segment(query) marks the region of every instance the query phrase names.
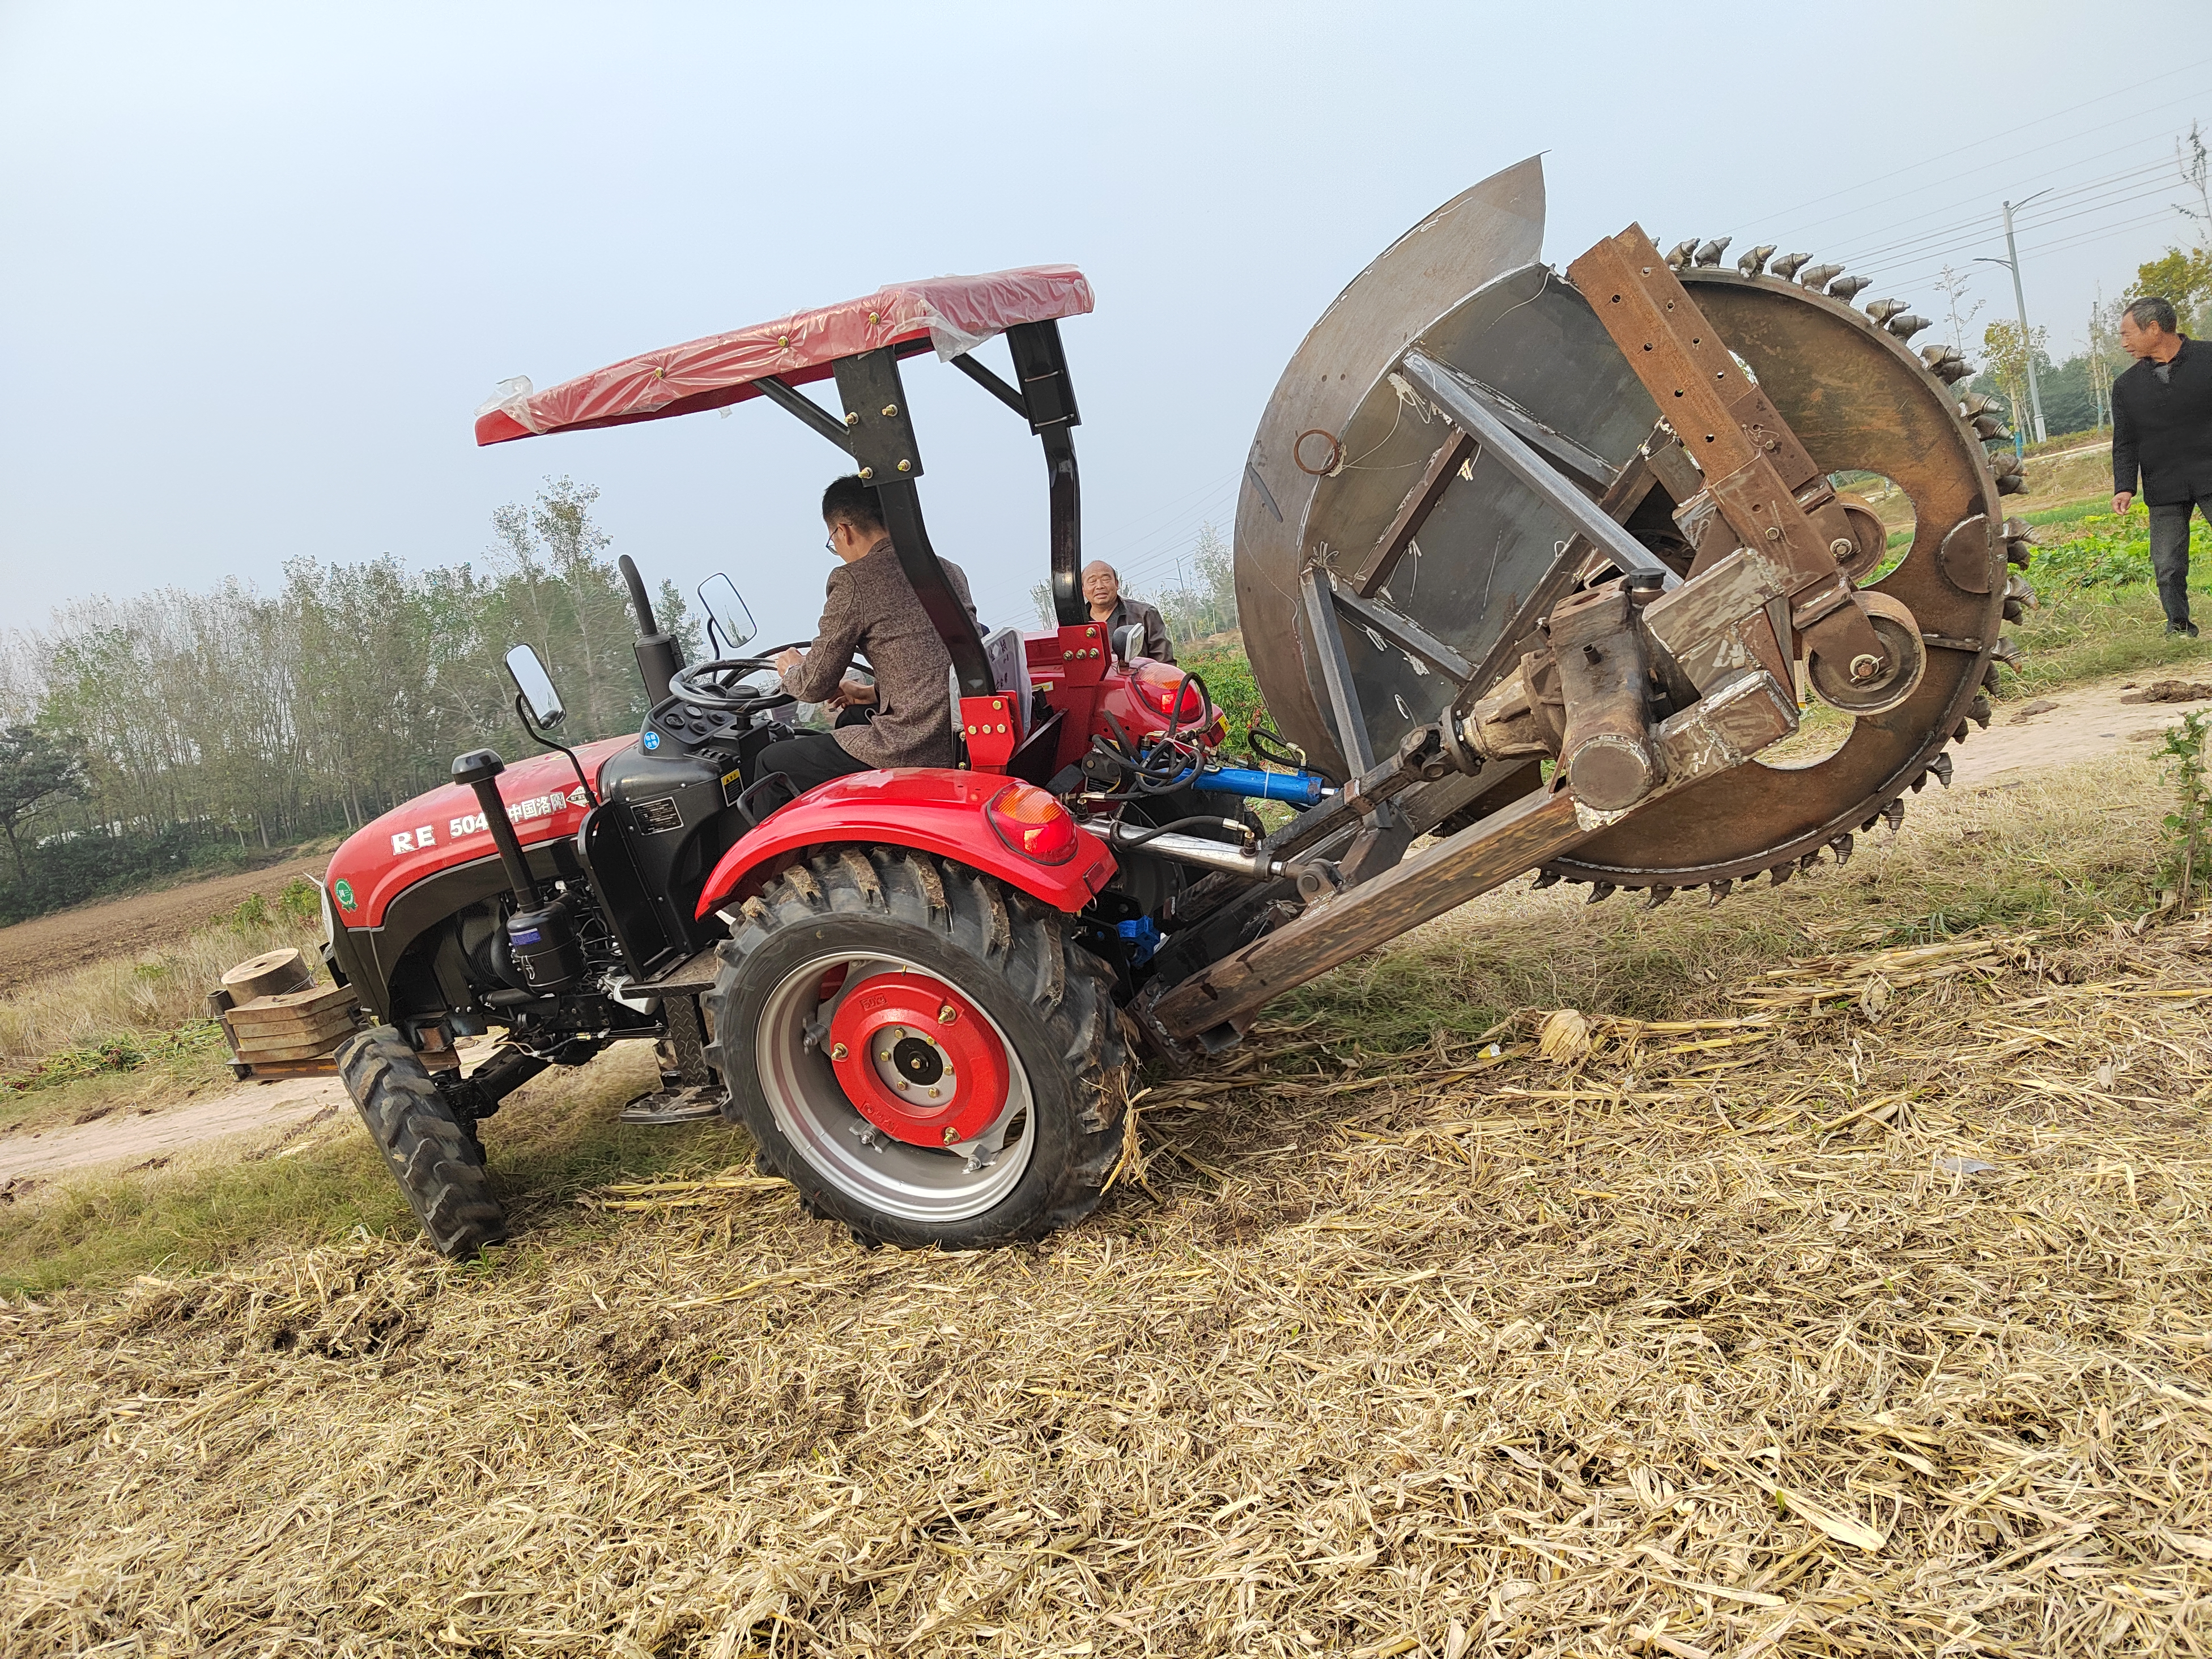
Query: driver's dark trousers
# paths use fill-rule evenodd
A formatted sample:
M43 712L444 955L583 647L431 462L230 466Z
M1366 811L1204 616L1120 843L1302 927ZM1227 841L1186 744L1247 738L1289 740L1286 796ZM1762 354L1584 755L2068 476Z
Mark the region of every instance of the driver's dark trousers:
M872 769L868 763L858 759L840 745L831 732L806 732L769 745L761 750L754 769L757 778L780 772L788 776L796 792L802 794L834 778ZM848 708L839 716L837 726L865 723L867 716L860 708Z

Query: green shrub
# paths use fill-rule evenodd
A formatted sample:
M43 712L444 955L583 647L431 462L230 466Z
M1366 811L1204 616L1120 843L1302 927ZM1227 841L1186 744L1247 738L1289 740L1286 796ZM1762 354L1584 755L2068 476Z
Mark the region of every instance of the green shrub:
M1212 700L1225 717L1227 730L1226 747L1241 752L1247 747L1247 734L1255 724L1267 725L1268 715L1241 641L1185 653L1178 664L1200 677Z
M302 877L294 877L279 895L278 903L283 914L302 922L313 921L318 918L321 910L321 890L313 883Z
M2030 578L2047 599L2062 590L2111 589L2151 581L2148 512L2139 502L2123 516L2089 512L2074 522L2077 534L2036 550ZM2191 519L2191 587L2212 592L2212 533L2200 516Z

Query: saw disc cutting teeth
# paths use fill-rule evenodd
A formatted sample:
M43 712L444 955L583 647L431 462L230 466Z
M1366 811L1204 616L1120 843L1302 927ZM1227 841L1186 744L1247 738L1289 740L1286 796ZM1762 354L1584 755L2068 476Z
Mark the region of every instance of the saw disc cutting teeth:
M1993 706L1987 696L1977 694L1972 700L1968 707L1969 716L1976 725L1985 730L1990 726L1993 714Z
M1893 835L1900 830L1906 811L1905 803L1900 797L1893 799L1883 808L1881 816L1888 824Z
M1848 863L1855 849L1855 839L1848 831L1836 835L1827 844L1837 865L1839 868Z
M1676 890L1674 887L1663 884L1656 884L1650 889L1645 902L1640 908L1645 910L1652 910L1668 902L1674 895Z
M1929 773L1936 776L1942 786L1948 789L1950 786L1954 772L1954 763L1949 754L1939 751L1929 763Z
M1402 344L1366 359L1364 340L1417 341L1428 366L1480 388L1507 388L1516 410L1558 440L1592 496L1620 482L1616 522L1679 577L1705 556L1675 520L1703 488L1701 468L1672 464L1699 436L1675 430L1656 380L1604 303L1571 273L1609 269L1604 259L1546 261L1537 225L1505 222L1470 196L1465 214L1425 221L1422 237L1396 246L1334 301L1284 378L1255 446L1237 508L1236 562L1255 678L1282 734L1338 775L1354 775L1346 750L1377 757L1499 688L1538 641L1521 608L1541 581L1562 596L1613 580L1602 558L1553 571L1577 526L1541 486L1500 464L1447 468L1449 428L1410 418L1391 378L1408 370ZM1839 495L1807 509L1882 641L1910 640L1911 668L1888 703L1877 686L1853 709L1841 664L1825 663L1785 612L1762 658L1787 696L1800 672L1846 718L1806 732L1820 740L1775 748L1595 816L1570 852L1545 857L1532 887L1576 880L1590 902L1631 890L1645 906L1699 886L1715 903L1741 883L1808 870L1824 849L1841 861L1858 826L1881 824L1958 732L1978 718L1974 704L2012 590L1973 572L2001 520L1998 469L1971 422L1982 410L1950 383L1973 371L1953 346L1907 344L1925 325L1901 298L1866 304L1873 285L1838 262L1712 236L1679 240L1653 278L1687 294L1703 322L1796 442L1792 491L1830 481ZM1314 548L1340 550L1340 600L1387 601L1482 678L1462 683L1374 643L1365 615L1340 626L1353 696L1325 684L1311 619L1297 593ZM1294 465L1298 436L1320 428L1363 465L1319 477ZM1912 528L1901 538L1850 492L1869 476L1910 506ZM1619 240L1622 268L1662 264L1657 247ZM1339 718L1364 721L1363 743L1339 743ZM1407 484L1441 467L1425 507ZM1421 511L1417 545L1399 520L1410 501ZM1745 534L1693 507L1684 522ZM1561 726L1536 738L1557 768ZM1692 707L1676 689L1654 721ZM1705 568L1738 544L1717 544Z

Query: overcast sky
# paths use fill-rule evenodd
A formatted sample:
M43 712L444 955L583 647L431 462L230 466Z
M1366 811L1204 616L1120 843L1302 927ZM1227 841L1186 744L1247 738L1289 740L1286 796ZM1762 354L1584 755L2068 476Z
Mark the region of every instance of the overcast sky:
M1063 326L1079 395L1087 549L1157 584L1208 520L1227 529L1243 453L1280 368L1324 305L1363 264L1435 204L1534 151L1545 153L1554 264L1637 218L1662 243L1717 233L1843 258L1934 317L1944 261L1974 273L1984 323L2012 307L1994 222L1999 200L2057 190L2022 220L2031 314L2066 356L2101 283L2108 296L2190 227L2175 212L2174 137L2211 112L2204 33L2176 5L1735 6L1564 5L679 6L0 3L0 627L33 626L72 597L240 579L272 588L287 559L483 562L493 510L560 473L599 486L601 523L655 579L730 571L771 636L811 633L828 566L815 506L837 453L770 407L475 449L472 410L507 375L549 385L619 357L925 275L1066 260L1091 276L1097 311ZM966 565L988 622L1034 623L1026 592L1047 569L1042 465L1024 429L957 374L925 359L907 370L929 473L923 491L938 550Z

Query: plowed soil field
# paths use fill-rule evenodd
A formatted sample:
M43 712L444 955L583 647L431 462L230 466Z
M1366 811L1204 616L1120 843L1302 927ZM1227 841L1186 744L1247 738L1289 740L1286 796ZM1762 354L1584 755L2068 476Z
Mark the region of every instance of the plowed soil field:
M295 876L320 876L329 860L324 855L285 861L255 871L222 876L137 896L77 908L0 929L0 995L7 994L42 976L70 970L104 958L157 947L228 914L257 891L272 901Z

